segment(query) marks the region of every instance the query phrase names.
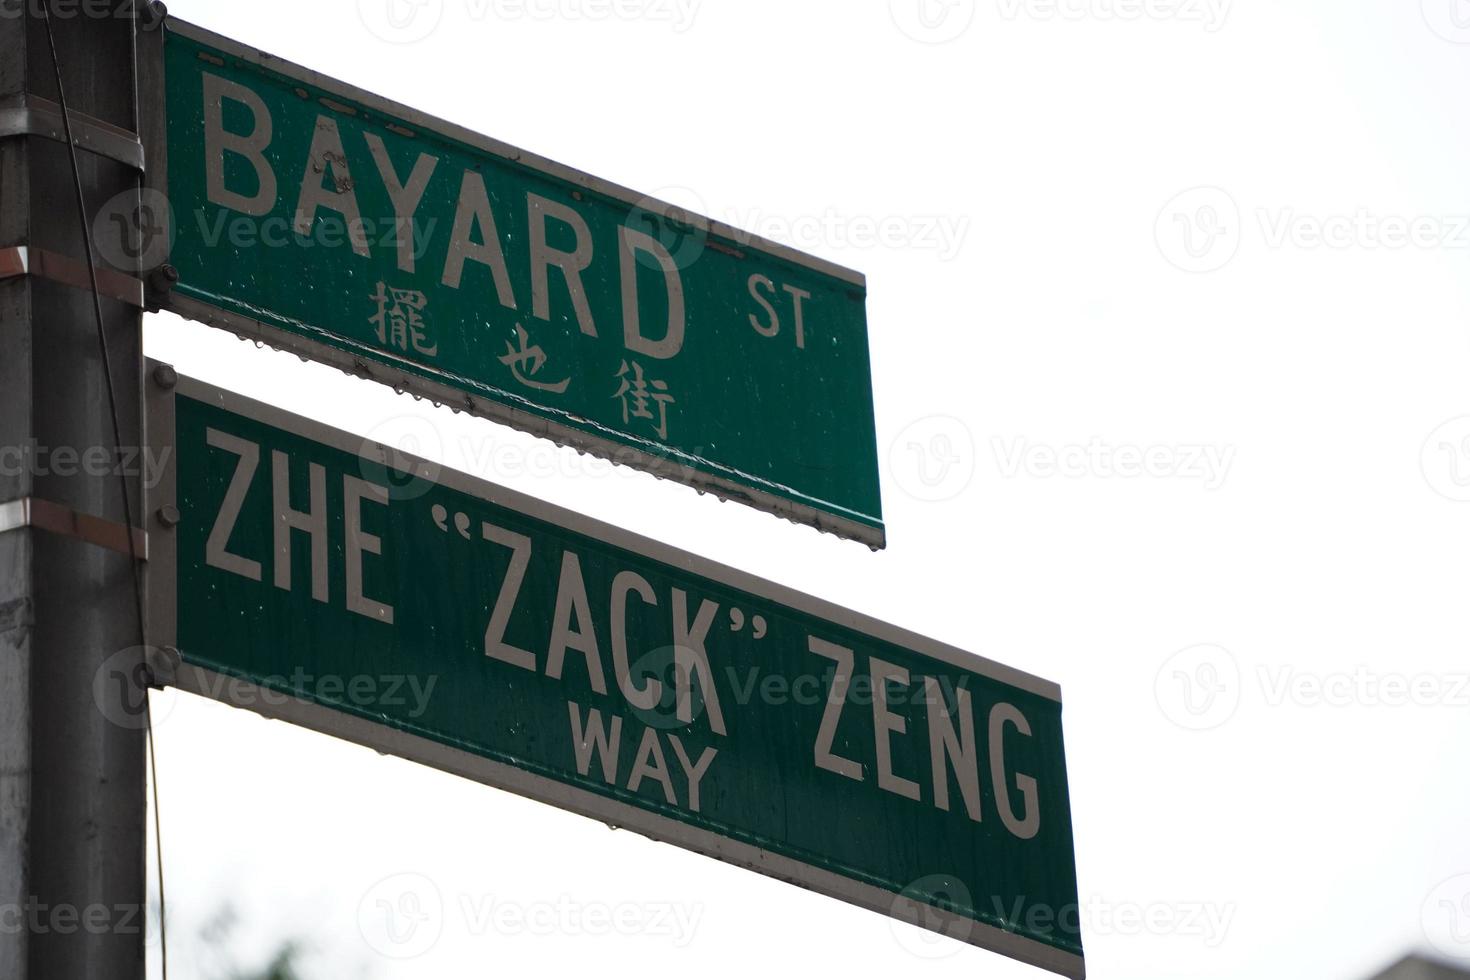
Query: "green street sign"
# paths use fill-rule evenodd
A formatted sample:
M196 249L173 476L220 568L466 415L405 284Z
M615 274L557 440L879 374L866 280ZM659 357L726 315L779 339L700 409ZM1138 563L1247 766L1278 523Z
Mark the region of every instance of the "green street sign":
M161 305L169 310L449 405L869 544L884 547L863 276L543 159L170 19L164 44L166 133L149 133L150 179L171 204L176 284Z
M890 915L1070 977L1084 976L1059 688L1053 684L769 582L197 382L182 380L172 390L149 383L150 450L169 465L147 506L154 514L148 584L153 641L182 651L175 686L521 794Z

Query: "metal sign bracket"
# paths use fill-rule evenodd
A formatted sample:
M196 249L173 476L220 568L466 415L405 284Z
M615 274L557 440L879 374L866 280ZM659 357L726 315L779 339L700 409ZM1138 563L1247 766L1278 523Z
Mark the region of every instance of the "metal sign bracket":
M16 246L0 249L0 280L30 275L82 290L91 290L91 284L87 266L84 262L50 251L29 246ZM99 267L96 272L99 295L142 309L145 308L146 287L142 280L108 269Z
M78 148L113 160L142 172L146 171L146 153L138 135L74 110L69 113L73 138ZM28 136L35 136L66 143L64 122L59 105L47 99L28 94L17 100L11 99L0 105L0 139Z
M146 531L131 528L132 542L130 546L128 537L130 530L123 524L79 512L63 505L32 497L0 503L0 534L29 527L47 531L130 556L134 554L141 560L147 561L149 550L149 539Z

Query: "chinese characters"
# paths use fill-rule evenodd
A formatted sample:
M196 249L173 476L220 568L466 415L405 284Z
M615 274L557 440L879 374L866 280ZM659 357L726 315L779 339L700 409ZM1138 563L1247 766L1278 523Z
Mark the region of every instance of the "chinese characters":
M507 353L498 360L509 367L516 381L526 387L536 390L559 394L564 393L570 385L570 377L555 383L541 382L534 380L547 362L547 355L539 345L531 344L527 332L521 324L516 324L518 344L507 341Z
M668 407L676 403L666 381L648 379L641 364L635 361L624 360L617 374L621 383L614 398L620 401L624 425L629 424L635 419L653 421L656 434L662 440L668 439Z
M379 343L407 353L411 350L428 358L438 354L438 344L430 342L423 314L427 304L427 297L420 291L388 287L384 282L378 281L376 293L371 297L377 306L377 312L369 321L375 328Z

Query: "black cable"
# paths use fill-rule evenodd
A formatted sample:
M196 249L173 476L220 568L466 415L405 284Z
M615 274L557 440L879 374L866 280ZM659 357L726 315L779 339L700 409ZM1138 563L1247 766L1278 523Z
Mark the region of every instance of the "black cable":
M115 461L124 509L140 645L145 654L147 647L145 601L139 566L140 559L133 529L139 526L135 521L127 475L120 464L123 442L110 354L101 304L94 249L77 153L50 12L50 0L45 0L41 7L54 73L59 108L69 155L89 274L92 300L113 432ZM164 893L162 842L155 745L151 711L151 695L145 691L144 707L148 731L148 749L153 796L160 911L159 923L163 980L167 980L166 907Z

